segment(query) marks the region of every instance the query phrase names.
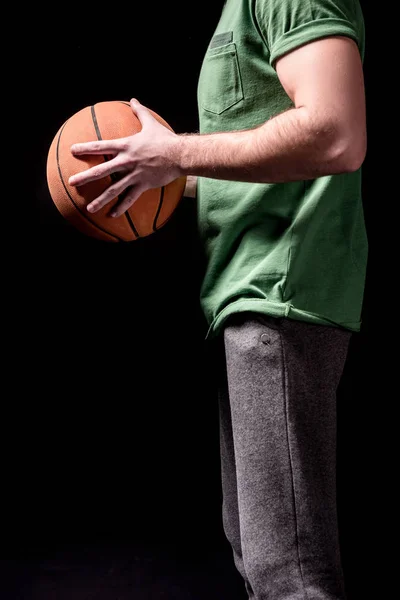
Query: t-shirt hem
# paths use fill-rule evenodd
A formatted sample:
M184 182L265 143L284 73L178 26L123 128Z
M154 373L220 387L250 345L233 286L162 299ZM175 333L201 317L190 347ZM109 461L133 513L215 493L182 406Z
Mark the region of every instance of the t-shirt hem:
M315 41L324 37L342 35L352 38L359 47L360 41L356 31L350 22L343 19L326 18L305 23L283 34L273 45L270 49L270 62L273 66L277 59L290 51L295 49L309 42Z
M217 336L221 330L228 317L236 313L253 312L273 317L279 318L286 317L290 319L317 324L341 328L355 332L359 332L361 328L361 320L354 322L340 322L330 319L319 314L305 311L296 308L289 304L282 304L274 303L264 299L242 299L232 303L219 312L209 326L206 336L206 340Z

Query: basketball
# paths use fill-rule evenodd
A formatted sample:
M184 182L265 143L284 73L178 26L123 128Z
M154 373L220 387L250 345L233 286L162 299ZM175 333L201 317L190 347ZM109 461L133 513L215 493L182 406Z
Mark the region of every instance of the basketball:
M141 123L130 107L129 102L119 101L104 101L81 109L65 121L53 139L48 152L46 171L48 188L51 198L61 215L82 233L102 241L117 242L130 242L150 235L162 227L172 216L182 197L186 181L186 177L181 177L162 187L146 190L125 213L116 218L109 216L113 206L118 203L118 196L96 213L89 213L86 209L87 205L104 191L112 182L112 175L77 187L68 185L69 177L108 159L108 157L93 155L74 157L70 149L72 144L98 140L122 138L138 133L141 129ZM152 114L159 122L172 131L171 126L155 112L150 110Z

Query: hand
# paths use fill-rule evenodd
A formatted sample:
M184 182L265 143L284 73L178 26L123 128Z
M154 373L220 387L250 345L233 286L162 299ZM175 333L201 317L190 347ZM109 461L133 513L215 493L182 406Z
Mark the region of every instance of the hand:
M179 136L163 125L154 117L148 109L139 103L136 99L132 99L129 104L142 125L142 129L137 133L128 137L110 140L101 140L75 144L71 147L71 151L75 156L86 155L97 155L112 156L110 160L69 177L69 184L77 187L113 174L118 174L119 178L87 206L88 212L95 213L118 196L126 192L120 203L114 206L110 216L117 217L123 214L146 190L165 186L182 175L174 157L179 141Z

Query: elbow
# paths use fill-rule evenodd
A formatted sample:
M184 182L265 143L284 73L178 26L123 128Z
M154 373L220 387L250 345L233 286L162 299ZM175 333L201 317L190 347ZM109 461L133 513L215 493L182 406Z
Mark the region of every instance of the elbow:
M356 135L343 134L337 137L328 144L328 160L332 167L333 173L351 173L360 169L366 157L367 149L367 141L365 132L361 132Z
M353 140L350 140L342 154L340 161L340 167L343 173L349 173L354 172L360 169L365 160L367 148L366 141L360 140L358 143Z
M325 115L319 119L314 118L311 122L312 137L314 144L314 153L320 163L320 169L328 174L350 173L359 170L365 160L367 149L367 139L365 119L361 119L357 122L353 123L349 123L348 119L345 120L336 115L330 118Z

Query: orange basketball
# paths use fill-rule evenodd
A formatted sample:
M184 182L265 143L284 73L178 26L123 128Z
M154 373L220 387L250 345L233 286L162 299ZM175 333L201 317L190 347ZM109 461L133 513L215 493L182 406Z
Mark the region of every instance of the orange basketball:
M118 201L118 196L96 213L89 213L85 207L105 190L112 182L111 176L77 187L69 186L68 181L70 176L100 163L109 158L95 155L80 157L73 156L70 149L72 144L96 140L120 138L135 134L141 130L141 123L132 110L128 102L120 101L105 101L84 108L73 115L60 127L49 148L46 173L50 195L59 212L77 229L86 235L105 241L115 242L136 240L149 235L156 231L168 221L177 207L182 197L186 181L186 177L181 177L162 187L148 190L122 215L116 218L109 215L113 207ZM172 129L159 115L151 111L154 117L167 128Z

